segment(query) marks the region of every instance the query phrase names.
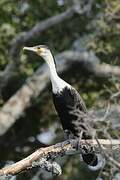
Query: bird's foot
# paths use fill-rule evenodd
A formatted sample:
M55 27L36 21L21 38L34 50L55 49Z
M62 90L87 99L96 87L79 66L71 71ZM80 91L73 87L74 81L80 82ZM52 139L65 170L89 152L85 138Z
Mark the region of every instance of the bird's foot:
M65 141L62 143L62 147L64 147L66 145L71 143L71 139L73 139L73 136L71 131L66 129L65 131L64 129L64 137Z
M65 141L62 143L62 147L70 143L70 134L71 132L70 131L66 129L65 131L64 129L64 137Z
M69 139L65 141L62 143L62 148L67 145L71 143Z
M71 131L66 129L65 131L64 129L64 139L66 140L71 139L72 134Z

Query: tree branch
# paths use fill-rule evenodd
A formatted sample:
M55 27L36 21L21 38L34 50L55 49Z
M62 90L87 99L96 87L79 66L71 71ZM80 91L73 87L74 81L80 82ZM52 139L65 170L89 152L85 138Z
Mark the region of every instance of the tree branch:
M116 77L120 77L120 67L118 66L114 66L109 64L103 63L101 65L98 59L96 62L95 55L94 56L92 52L87 53L89 52L85 51L87 52L83 52L75 51L77 52L71 51L66 51L61 54L63 57L65 59L70 61L70 60L74 61L79 62L83 65L83 68L89 72L91 72L93 74L97 77L106 78L114 76Z
M57 158L58 157L62 157L67 155L80 154L82 149L87 146L88 149L88 145L90 148L93 147L96 153L101 153L101 149L100 149L97 141L95 140L86 140L72 139L68 142L69 141L59 143L48 147L42 148L39 149L24 159L20 161L6 167L0 170L0 176L7 175L15 175L25 170L27 170L37 166L39 166L45 169L46 170L49 170L47 169L45 163L46 165L46 161L53 160ZM113 150L116 149L112 147L119 146L120 146L120 141L118 140L99 139L98 140L100 144L108 154L111 149ZM50 170L48 171L52 171L52 167Z

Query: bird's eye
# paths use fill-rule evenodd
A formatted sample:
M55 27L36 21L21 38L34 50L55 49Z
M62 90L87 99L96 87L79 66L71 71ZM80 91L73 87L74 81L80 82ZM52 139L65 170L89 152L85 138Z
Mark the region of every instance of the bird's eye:
M37 50L42 52L42 48L41 47L37 47Z
M37 47L37 50L42 53L46 52L45 51L45 49L41 47Z

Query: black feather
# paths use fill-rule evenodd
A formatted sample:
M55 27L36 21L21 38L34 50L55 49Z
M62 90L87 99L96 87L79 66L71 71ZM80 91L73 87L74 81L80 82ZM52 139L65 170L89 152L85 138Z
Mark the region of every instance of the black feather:
M77 113L73 113L71 112L75 110L73 109L77 109L84 114L85 113L86 115L87 111L87 110L85 105L82 99L77 91L73 88L69 89L68 87L65 87L61 93L53 94L53 100L56 110L57 111L61 121L62 125L64 131L67 130L72 133L75 139L75 137L79 137L81 132L83 131L82 138L86 139L89 138L86 134L88 130L85 124L84 126L83 124L84 121L81 115L80 120L78 120L78 115L75 114ZM94 152L87 152L82 154L82 157L85 163L92 166L96 166L98 162L97 156L96 156ZM81 121L81 123L78 122Z
M78 117L74 112L73 114L74 109L78 108L78 109L84 113L88 112L87 111L86 107L82 99L77 91L73 88L70 89L66 87L67 88L64 88L62 92L57 94L54 94L53 92L53 101L56 109L60 118L62 125L63 129L65 130L69 130L75 137L79 137L79 130L77 122L78 121ZM86 129L86 127L83 127L83 129ZM82 119L81 120L82 122Z

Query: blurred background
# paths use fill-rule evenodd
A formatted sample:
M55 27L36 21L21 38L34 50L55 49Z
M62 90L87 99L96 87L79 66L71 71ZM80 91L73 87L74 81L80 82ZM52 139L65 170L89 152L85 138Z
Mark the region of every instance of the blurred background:
M47 76L44 78L46 66L43 60L39 57L32 53L23 52L23 46L32 46L42 44L49 46L56 59L60 76L77 89L83 98L89 110L99 111L101 122L94 124L94 128L99 129L98 134L100 138L106 137L118 139L120 134L120 112L119 108L120 98L120 25L120 4L119 0L41 0L0 0L0 167L2 167L7 163L9 164L22 159L39 148L54 144L63 140L63 132L57 115L54 108L52 100L51 85ZM81 166L78 156L69 156L60 160L63 172L61 176L57 177L52 176L52 174L42 171L36 168L13 177L19 180L57 179L70 180L80 180L108 179L116 178L120 179L120 170L110 164L106 165L102 172L91 172L83 163ZM108 111L113 113L108 120L106 114ZM29 92L24 89L27 85L32 90ZM77 58L74 53L78 53ZM112 108L110 111L110 105Z

